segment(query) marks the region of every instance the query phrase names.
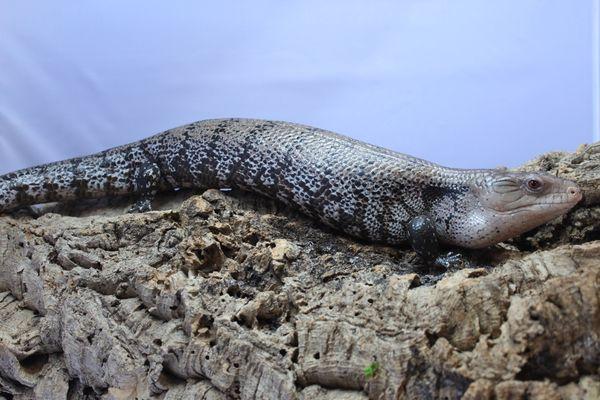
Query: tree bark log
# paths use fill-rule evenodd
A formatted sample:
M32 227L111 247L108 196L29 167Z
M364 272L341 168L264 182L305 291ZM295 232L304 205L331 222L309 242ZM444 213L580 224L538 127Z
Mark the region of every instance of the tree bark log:
M524 169L544 169L579 181L584 191L584 202L567 215L510 242L486 250L466 253L475 267L446 271L426 270L410 250L356 242L268 200L247 194L209 190L199 195L181 192L160 197L159 211L124 215L125 201L47 207L38 219L27 215L0 216L0 399L127 399L131 398L188 399L459 399L600 399L600 144L582 147L573 154L551 152L526 165Z

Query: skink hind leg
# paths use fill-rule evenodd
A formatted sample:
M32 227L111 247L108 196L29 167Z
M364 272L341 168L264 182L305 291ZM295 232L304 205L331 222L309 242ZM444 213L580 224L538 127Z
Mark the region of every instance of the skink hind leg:
M410 244L415 252L429 265L440 267L447 269L458 266L463 266L464 262L462 256L457 253L448 252L447 254L441 255L440 245L437 236L433 222L427 216L417 216L411 220L408 227Z
M152 211L152 204L153 196L143 196L145 197L140 197L128 208L127 213L141 213L145 212Z
M152 201L160 186L161 178L160 168L156 164L150 163L144 163L135 171L135 184L138 197L135 203L128 209L127 213L137 213L151 211L152 209Z

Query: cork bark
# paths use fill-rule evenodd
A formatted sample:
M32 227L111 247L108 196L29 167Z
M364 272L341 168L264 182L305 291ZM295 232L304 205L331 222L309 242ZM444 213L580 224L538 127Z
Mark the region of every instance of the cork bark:
M237 192L206 191L165 194L157 200L157 211L127 215L128 200L50 206L39 210L39 215L20 214L0 217L0 399L349 399L600 399L600 144L581 147L576 153L548 153L522 168L542 169L575 179L584 191L585 200L569 214L512 241L485 250L465 252L469 267L444 271L425 268L409 249L359 243L264 198Z

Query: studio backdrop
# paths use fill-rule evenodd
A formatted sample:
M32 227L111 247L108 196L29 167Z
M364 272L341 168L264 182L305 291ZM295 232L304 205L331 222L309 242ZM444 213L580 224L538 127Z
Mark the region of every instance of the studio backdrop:
M597 130L597 44L598 1L523 0L497 1L456 0L354 1L278 1L274 0L202 2L182 1L0 1L0 173L37 164L95 152L200 119L224 117L249 117L291 121L317 126L446 165L461 167L515 166L548 150L574 150L579 144L593 141Z

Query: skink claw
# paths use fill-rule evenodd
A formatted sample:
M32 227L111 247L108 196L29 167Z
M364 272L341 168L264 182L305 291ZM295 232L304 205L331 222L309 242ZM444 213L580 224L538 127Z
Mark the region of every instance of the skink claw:
M464 268L467 263L462 254L453 252L448 252L447 254L441 255L436 258L433 263L434 266L439 267L445 269L457 269Z

